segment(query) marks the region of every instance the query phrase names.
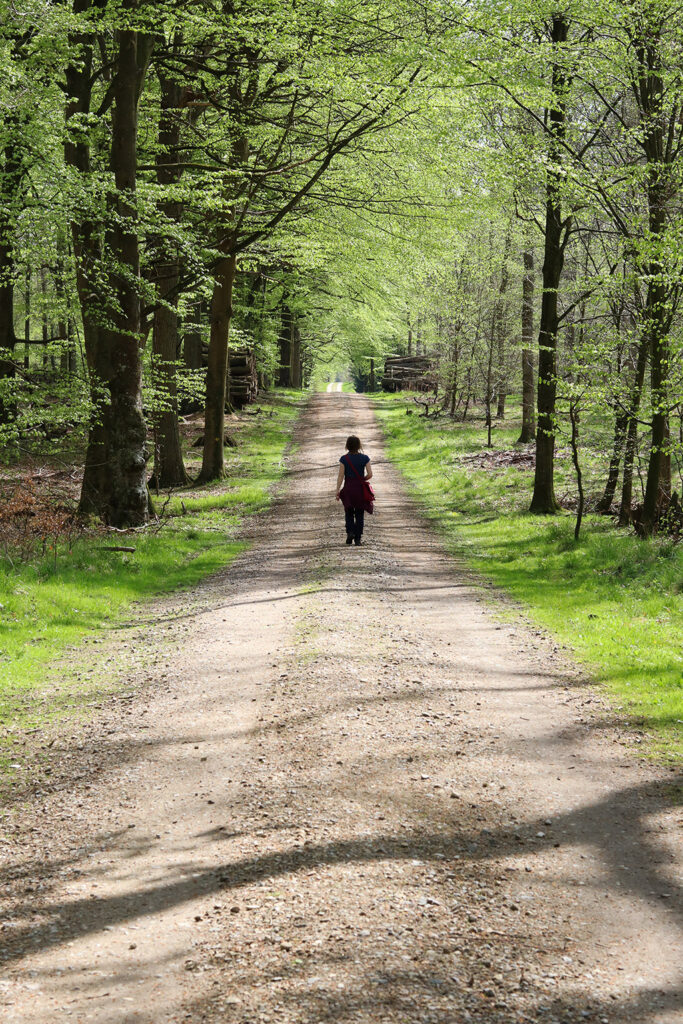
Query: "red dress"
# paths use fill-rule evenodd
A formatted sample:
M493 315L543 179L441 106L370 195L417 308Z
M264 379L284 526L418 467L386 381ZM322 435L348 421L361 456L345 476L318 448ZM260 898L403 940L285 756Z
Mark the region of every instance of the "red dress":
M347 454L341 457L339 461L345 468L345 480L340 494L340 498L345 509L360 509L372 513L372 505L367 498L364 486L364 468L370 460L368 456L361 453L354 453L353 455Z

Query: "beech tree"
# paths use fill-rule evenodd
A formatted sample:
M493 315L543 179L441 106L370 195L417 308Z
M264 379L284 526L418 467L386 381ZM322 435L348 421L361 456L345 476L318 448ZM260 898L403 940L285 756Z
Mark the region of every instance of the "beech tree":
M301 386L322 366L346 360L361 387L377 387L386 355L426 357L432 395L424 408L456 418L482 417L485 443L495 443L496 421L522 406L519 441L536 447L532 511L555 512L556 436L570 437L569 410L610 418L600 493L585 502L648 535L666 524L680 444L682 349L679 161L681 136L680 13L669 0L455 3L427 0L421 4L358 2L201 0L189 10L158 0L72 0L68 6L30 0L21 12L7 4L0 36L4 117L0 129L0 391L6 458L13 458L11 444L69 429L74 442L86 418L89 430L80 508L117 527L143 526L149 514L148 475L160 487L186 484L177 418L184 395L203 393L205 425L201 481L214 480L223 473L224 416L231 400L227 370L231 335L253 351L261 385ZM576 419L574 434L578 456L587 434Z

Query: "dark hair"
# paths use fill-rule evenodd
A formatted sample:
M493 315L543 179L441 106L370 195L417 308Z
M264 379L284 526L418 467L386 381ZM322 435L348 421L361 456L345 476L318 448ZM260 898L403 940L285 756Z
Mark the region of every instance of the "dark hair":
M356 453L362 450L362 445L360 440L356 435L351 435L347 438L345 448L351 453Z

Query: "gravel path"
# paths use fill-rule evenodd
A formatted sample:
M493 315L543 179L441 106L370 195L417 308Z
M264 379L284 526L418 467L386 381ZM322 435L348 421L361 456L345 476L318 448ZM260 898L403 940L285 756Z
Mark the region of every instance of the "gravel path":
M298 446L285 497L256 525L253 549L195 592L154 607L118 644L154 652L152 667L131 671L131 691L107 702L92 722L55 735L53 772L12 812L13 844L4 848L0 1012L1 1024L164 1024L168 1022L421 1024L681 1021L681 813L673 774L641 765L606 718L603 707L550 642L516 619L454 564L406 497L398 476L383 458L380 434L365 398L332 393L312 397L298 427ZM359 433L373 459L380 514L370 521L362 549L344 546L341 508L331 500L341 442L349 432Z

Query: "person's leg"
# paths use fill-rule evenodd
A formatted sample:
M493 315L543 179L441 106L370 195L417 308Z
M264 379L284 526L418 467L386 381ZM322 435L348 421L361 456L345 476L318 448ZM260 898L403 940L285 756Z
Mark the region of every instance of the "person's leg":
M354 510L350 508L345 508L345 520L347 540L347 544L351 543L355 534L354 515Z
M364 527L364 509L360 508L355 510L354 540L356 544L360 543Z

